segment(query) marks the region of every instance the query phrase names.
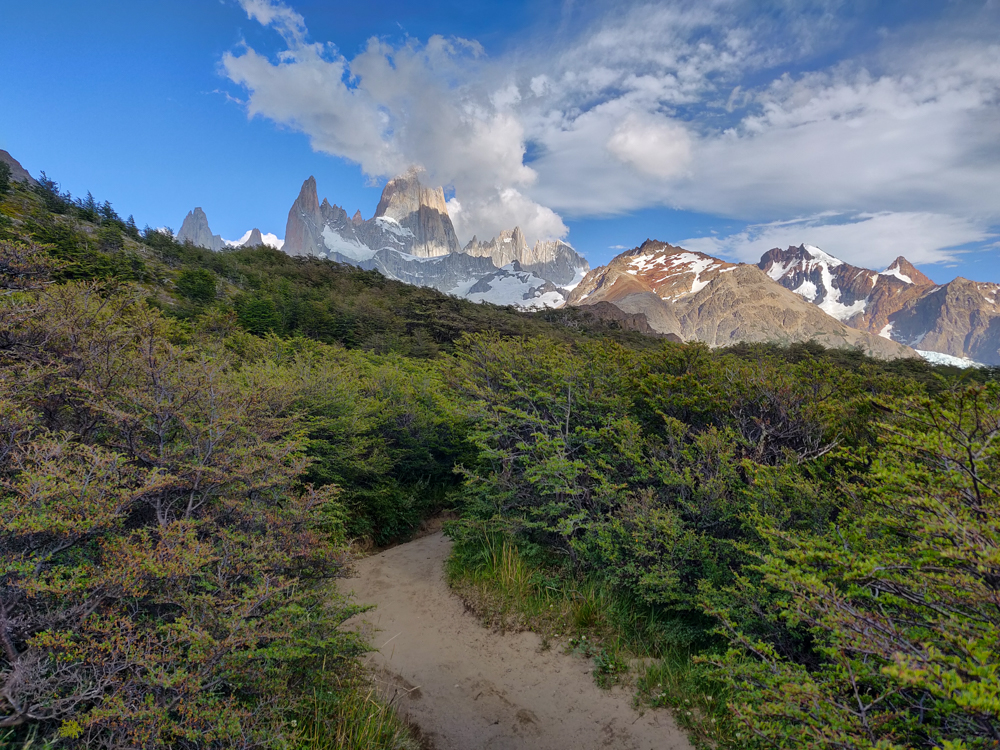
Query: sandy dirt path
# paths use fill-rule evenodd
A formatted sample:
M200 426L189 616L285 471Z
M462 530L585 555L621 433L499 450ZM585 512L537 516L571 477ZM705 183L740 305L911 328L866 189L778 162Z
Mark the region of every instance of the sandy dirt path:
M353 591L358 603L377 605L376 609L355 617L352 625L371 631L373 643L381 648L369 657L385 693L409 719L419 727L437 750L586 750L597 748L628 750L690 750L691 745L665 710L638 712L631 707L631 693L624 689L602 690L593 683L591 662L553 650L542 651L536 633L500 634L485 629L447 587L442 567L451 543L439 532L357 562L355 577L339 582L341 591Z

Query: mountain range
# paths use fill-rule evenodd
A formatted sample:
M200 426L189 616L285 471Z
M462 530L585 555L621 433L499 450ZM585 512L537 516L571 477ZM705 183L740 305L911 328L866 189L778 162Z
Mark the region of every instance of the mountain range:
M569 244L556 240L529 243L518 226L484 242L475 237L462 247L449 214L443 190L422 185L420 171L412 170L388 182L370 220L319 197L315 178L307 178L289 211L283 242L254 228L240 242L227 242L211 232L204 212L199 207L187 215L177 239L215 250L228 246L273 245L294 256L312 256L375 270L390 278L480 302L516 306L528 310L567 305L583 307L635 330L686 341L702 341L715 348L746 341L786 344L813 340L828 347L859 349L872 356L889 359L921 356L937 363L1000 365L1000 285L959 279L938 286L902 256L881 272L850 265L810 245L770 250L755 264L734 263L653 240L618 255L606 265L593 269Z

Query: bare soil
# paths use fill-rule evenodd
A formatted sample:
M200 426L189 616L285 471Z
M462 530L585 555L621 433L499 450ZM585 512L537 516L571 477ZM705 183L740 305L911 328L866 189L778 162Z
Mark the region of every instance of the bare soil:
M556 649L544 650L539 635L529 632L501 634L484 628L445 584L443 568L451 543L440 531L358 561L354 577L339 582L342 592L353 591L357 603L377 605L375 609L353 618L348 625L367 631L379 650L369 656L382 692L437 750L589 750L599 748L627 750L690 750L692 746L666 710L635 711L628 689L601 690L593 681L591 663Z

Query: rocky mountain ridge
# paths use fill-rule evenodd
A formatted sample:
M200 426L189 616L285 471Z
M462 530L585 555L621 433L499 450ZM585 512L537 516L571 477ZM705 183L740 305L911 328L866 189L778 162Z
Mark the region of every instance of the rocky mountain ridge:
M503 268L516 261L521 269L551 281L564 290L572 291L590 269L589 263L569 245L558 240L550 241L538 240L533 247L529 247L519 226L511 230L506 230L488 242L480 242L476 236L461 251L472 256L489 258L497 268Z
M768 342L786 344L812 340L832 348L857 348L872 356L887 359L919 356L911 349L893 341L851 328L776 282L755 266L729 263L706 255L648 239L641 247L620 254L607 265L592 270L570 295L567 304L585 306L607 301L631 315L642 314L657 333L675 335L686 341L701 341L713 347L732 345L741 342Z
M854 347L883 358L916 356L914 348L963 361L1000 363L1000 285L957 280L939 287L902 256L881 272L850 265L810 245L768 251L756 266L734 263L651 239L595 270L569 245L560 241L538 241L531 247L518 226L484 242L475 237L461 248L441 188L424 187L415 169L388 181L371 220L319 198L315 178L306 179L289 211L283 250L291 255L312 256L377 270L387 277L477 301L535 309L573 305L611 304L632 328L722 346L743 341L791 342L814 340L831 347ZM189 214L177 238L219 250L226 242L212 232L200 207ZM262 244L265 236L257 229L244 236L243 246Z
M902 256L880 272L847 264L815 247L803 245L784 250L774 249L765 254L758 265L773 280L841 320L847 325L912 347L922 352L932 352L989 365L1000 365L1000 284L975 282L959 277L945 285L937 285Z
M315 178L307 178L289 212L283 251L293 255L313 256L377 270L387 277L422 286L428 286L453 295L496 304L510 304L526 309L560 306L565 303L566 289L578 283L590 265L566 243L539 241L530 249L518 227L485 244L474 241L461 248L441 188L428 188L420 183L420 172L413 170L386 183L373 219L365 220L359 210L350 218L344 208L319 199Z
M5 150L0 149L0 161L8 166L11 171L11 179L20 182L27 182L31 185L35 185L38 183L11 154Z
M179 242L184 243L189 242L194 245L215 251L219 251L226 245L221 236L212 233L207 216L201 207L197 207L187 214L176 237Z

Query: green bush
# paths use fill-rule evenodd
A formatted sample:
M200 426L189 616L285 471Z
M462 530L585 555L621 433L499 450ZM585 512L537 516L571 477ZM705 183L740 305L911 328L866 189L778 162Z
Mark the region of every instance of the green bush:
M191 301L202 303L208 303L215 299L217 291L216 278L211 272L204 269L186 269L177 276L176 286L179 293Z

